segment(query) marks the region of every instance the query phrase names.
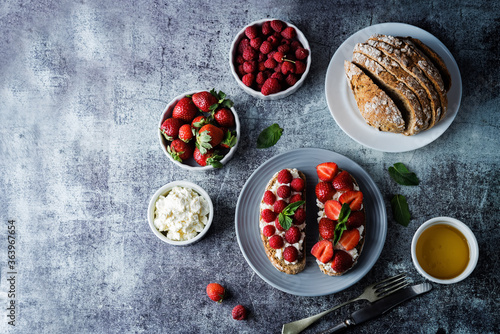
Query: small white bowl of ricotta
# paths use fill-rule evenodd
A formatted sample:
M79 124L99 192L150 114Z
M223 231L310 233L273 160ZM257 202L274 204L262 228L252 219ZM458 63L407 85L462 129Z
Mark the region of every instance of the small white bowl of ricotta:
M213 219L213 204L207 192L196 184L183 180L171 182L159 188L151 198L148 208L148 219L150 228L157 237L168 244L179 246L184 246L192 244L202 239L210 227Z

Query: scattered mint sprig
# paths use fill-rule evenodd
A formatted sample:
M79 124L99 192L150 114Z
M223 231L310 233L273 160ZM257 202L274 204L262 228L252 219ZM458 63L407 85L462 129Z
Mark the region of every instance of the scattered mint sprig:
M388 171L391 177L399 184L409 186L415 186L419 184L419 180L415 173L409 171L406 166L402 163L399 162L394 164L395 165L390 167L389 166Z
M259 149L268 148L275 145L281 137L283 130L277 123L275 123L263 130L259 135L257 139L257 148Z
M402 225L406 227L408 226L411 216L409 210L408 204L405 197L402 195L397 194L393 197L391 201L391 204L393 215L397 222Z

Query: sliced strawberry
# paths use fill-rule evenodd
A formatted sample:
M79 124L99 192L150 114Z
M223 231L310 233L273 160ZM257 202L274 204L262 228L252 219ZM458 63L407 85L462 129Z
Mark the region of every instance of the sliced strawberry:
M316 166L316 169L318 177L321 181L329 182L333 181L334 178L338 171L338 167L336 163L332 162L326 162L320 164Z
M363 201L363 195L361 191L357 191L351 190L352 191L347 191L341 195L339 199L340 203L345 204L343 203L348 203L352 211L357 211L361 209Z
M342 237L340 238L339 243L348 251L354 248L359 242L360 238L360 234L358 230L359 229L350 229L352 230L347 230L342 233Z
M330 182L320 182L316 185L315 192L316 196L320 202L324 203L332 198L335 192L335 190Z
M317 258L320 262L325 263L326 263L332 259L334 251L333 250L333 246L331 242L326 240L321 240L315 244L311 250L311 254Z
M319 230L320 236L324 239L332 239L334 238L334 234L336 223L332 220L328 218L321 218L319 222Z
M363 211L352 211L348 218L346 225L347 229L350 229L357 228L361 226L365 223L365 215Z
M334 188L338 191L342 191L353 190L353 182L352 178L348 172L347 171L343 171L337 175L333 180L332 183Z
M352 267L353 261L353 257L352 259L351 255L346 252L341 250L337 250L334 255L331 267L335 272L340 273L344 272Z
M325 213L328 218L332 220L338 220L339 215L342 207L342 204L338 201L334 200L330 200L326 202L325 203Z

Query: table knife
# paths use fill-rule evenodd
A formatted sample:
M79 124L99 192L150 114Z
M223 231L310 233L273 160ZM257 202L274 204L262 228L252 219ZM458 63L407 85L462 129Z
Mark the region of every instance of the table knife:
M431 284L427 283L422 283L404 289L398 292L392 294L363 308L352 313L349 318L334 327L320 333L321 334L325 334L338 333L352 326L357 325L381 315L387 312L396 306L407 300L430 291L432 288Z

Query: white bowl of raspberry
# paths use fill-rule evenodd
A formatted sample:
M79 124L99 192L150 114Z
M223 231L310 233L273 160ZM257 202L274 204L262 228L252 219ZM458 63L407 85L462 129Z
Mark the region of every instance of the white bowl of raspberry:
M176 165L187 170L209 170L223 167L233 156L237 148L240 136L240 123L238 115L232 101L227 98L224 93L213 90L198 90L182 93L169 102L165 108L159 121L157 133L163 153Z
M239 31L232 43L230 51L230 66L231 72L240 87L251 96L265 100L277 100L293 94L303 84L311 66L311 53L309 44L303 33L294 24L276 19L263 19L249 24Z

